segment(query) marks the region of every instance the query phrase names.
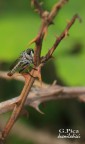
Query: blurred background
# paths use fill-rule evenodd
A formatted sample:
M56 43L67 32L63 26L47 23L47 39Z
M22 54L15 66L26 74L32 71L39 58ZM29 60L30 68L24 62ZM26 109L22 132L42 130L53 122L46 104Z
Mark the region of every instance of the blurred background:
M56 35L59 35L64 29L66 25L68 20L70 20L75 13L77 13L81 16L82 20L81 25L77 20L70 30L69 32L70 36L65 38L60 44L56 50L54 54L55 59L48 62L42 70L42 78L45 83L51 84L55 80L57 80L58 84L66 86L85 86L85 28L85 14L84 10L85 2L84 0L80 1L77 0L73 1L69 0L69 2L63 7L54 21L55 24L49 28L47 37L44 41L43 45L42 56L46 53L53 44L56 38ZM29 118L23 116L18 120L10 134L7 140L7 144L24 144L55 144L59 143L64 144L65 139L61 140L57 139L58 131L61 128L67 128L78 129L81 135L81 139L78 140L74 139L71 140L70 143L81 143L85 142L85 104L79 102L75 100L60 100L56 101L49 101L44 108L42 105L40 107L45 114L44 116L40 114L33 109L29 107L25 108L29 111ZM18 56L20 52L28 48L28 44L37 34L40 27L41 21L39 15L35 13L33 7L32 8L29 0L0 0L0 70L7 71L12 63ZM14 80L8 81L4 79L0 78L0 101L3 101L19 95L22 89L24 84L20 82ZM43 6L44 9L50 10L57 0L49 0L47 1L43 0L44 3ZM0 128L1 130L4 123L10 115L10 113L6 114L0 115ZM34 44L30 47L34 48Z

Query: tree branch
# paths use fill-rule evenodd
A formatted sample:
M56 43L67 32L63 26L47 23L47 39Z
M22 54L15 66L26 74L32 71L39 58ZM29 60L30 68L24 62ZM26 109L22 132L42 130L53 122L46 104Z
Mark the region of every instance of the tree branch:
M85 102L85 87L64 87L56 85L50 85L46 86L48 85L43 85L43 87L42 88L38 87L33 87L30 92L28 96L27 97L25 104L26 106L30 106L37 110L37 111L42 113L39 109L39 105L44 102L46 102L52 100L57 100L61 99L59 100L66 99L74 99L79 100L83 102ZM20 97L15 97L17 98L13 98L4 102L1 102L0 105L0 114L1 114L11 111L14 107L17 102L18 102L19 98Z
M51 58L53 53L57 47L60 43L62 39L69 35L68 32L69 30L76 20L76 18L77 20L78 18L81 23L81 19L78 14L76 14L72 17L71 21L69 21L65 29L61 34L59 37L58 36L53 46L51 47L53 48L50 48L45 57L42 58L42 62L44 63Z
M52 20L53 19L54 19L56 15L57 15L59 11L65 3L69 1L70 0L60 0L59 2L54 5L50 13L48 18L50 23Z
M17 74L17 73L10 77L6 74L9 72L5 71L7 72L1 71L0 72L0 78L3 78L7 80L14 80L12 79L17 80L24 81L24 77L23 77L19 74Z
M57 3L56 3L50 12L42 10L40 6L37 1L38 0L32 0L33 4L34 2L35 9L37 7L38 10L41 15L42 21L41 27L38 34L31 42L31 43L35 42L36 46L35 48L34 61L36 66L37 66L41 63L40 58L42 46L43 39L45 35L47 32L48 26L52 24L53 24L53 20L58 13L61 8L68 0L61 0Z
M37 12L39 13L40 17L42 17L44 11L41 5L41 3L40 3L36 0L31 0L31 4L35 6Z
M26 78L24 74L23 76L25 77L25 84L23 89L20 95L20 97L18 97L18 99L14 106L12 114L10 118L2 132L2 138L0 139L4 140L8 135L11 129L18 117L21 111L27 97L27 95L28 95L31 88L33 84L34 80L34 78L29 76L28 74ZM31 74L34 75L34 70L32 70Z

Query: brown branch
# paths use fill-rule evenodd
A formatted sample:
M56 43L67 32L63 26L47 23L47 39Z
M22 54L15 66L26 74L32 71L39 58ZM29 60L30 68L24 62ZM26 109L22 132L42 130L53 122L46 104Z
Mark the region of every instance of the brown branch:
M70 0L60 0L59 2L54 5L50 13L48 18L50 23L52 20L53 19L54 19L56 15L57 15L59 11L65 3L69 1Z
M3 71L0 71L0 78L2 78L8 80L14 80L12 79L17 80L24 81L24 78L19 74L17 74L17 73L10 77L6 74L9 72L5 71L7 72Z
M31 2L33 6L34 5L36 9L36 10L42 18L42 15L44 11L40 3L36 0L32 0Z
M32 89L29 94L26 100L25 105L31 106L32 107L38 111L41 112L39 109L39 105L44 102L47 102L51 100L56 100L61 99L59 100L66 99L74 99L79 100L83 102L85 102L85 87L64 87L56 85L55 86L47 85L49 86L45 85L47 86L43 86L43 88L38 87L37 89L36 87L32 88ZM18 102L19 98L20 97L15 97L17 98L13 98L4 102L1 102L0 105L0 114L8 112L12 110L17 102Z
M22 74L25 79L25 84L23 89L19 97L14 106L12 114L5 127L2 132L2 135L0 139L2 143L3 139L4 141L5 139L8 135L11 129L19 116L24 104L28 94L29 94L29 92L35 80L34 76L35 77L39 77L40 81L41 80L40 73L39 75L40 70L38 69L40 69L38 66L37 71L34 70L34 68L31 72L31 75L34 77L32 77L28 74Z
M21 122L19 120L16 124L16 125L11 132L12 135L15 135L20 138L28 142L29 144L29 140L30 140L35 143L38 144L59 144L57 143L64 144L69 144L69 142L67 143L64 139L64 141L57 138L57 133L56 136L51 135L50 132L47 132L44 130L43 129L39 130L37 128L33 128L29 126L27 126ZM6 119L8 118L3 116L1 117L0 118L0 123L2 127L3 127L5 123L5 119Z
M50 59L51 58L53 53L59 44L60 44L61 40L67 36L68 36L68 32L69 30L72 26L76 20L77 19L79 19L80 23L81 21L81 20L78 14L75 14L71 20L72 21L69 21L65 29L61 34L59 37L58 36L53 46L52 45L52 49L51 47L48 52L44 58L42 60L43 63Z
M40 12L42 15L42 22L41 27L38 34L34 40L33 38L33 41L31 43L35 42L36 46L35 48L34 61L36 66L37 66L41 63L40 58L42 46L43 39L45 35L47 32L48 26L51 24L53 24L53 20L58 13L61 8L65 3L66 2L69 0L61 0L57 3L55 4L51 11L52 12L44 11L43 11L37 1L38 0L32 0L34 3L35 7L37 7L37 8Z
M8 135L11 129L18 117L21 111L27 97L27 95L28 95L31 88L33 84L34 80L34 78L29 76L28 74L27 77L24 76L26 80L25 79L25 84L20 96L18 99L19 100L15 103L13 111L11 116L5 127L2 132L2 138L0 139L4 140ZM34 70L32 70L31 74L34 75Z
M16 73L12 76L10 77L6 74L9 72L4 71L0 71L0 77L1 79L12 80L17 80L23 82L25 82L25 80L23 76L19 74ZM36 79L36 81L34 81L33 86L37 87L35 86L40 87L41 87L40 81ZM42 87L43 86L47 87L47 83L46 85L43 81L42 83Z

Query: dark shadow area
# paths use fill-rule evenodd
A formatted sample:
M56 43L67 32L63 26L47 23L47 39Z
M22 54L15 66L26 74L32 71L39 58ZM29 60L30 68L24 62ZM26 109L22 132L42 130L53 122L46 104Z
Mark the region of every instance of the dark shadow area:
M55 69L55 66L53 61L51 60L43 67L42 72L42 77L43 81L49 84L52 84L54 81L55 79L59 85L65 85L65 84L61 78L60 77L58 73ZM56 66L57 68L57 63Z

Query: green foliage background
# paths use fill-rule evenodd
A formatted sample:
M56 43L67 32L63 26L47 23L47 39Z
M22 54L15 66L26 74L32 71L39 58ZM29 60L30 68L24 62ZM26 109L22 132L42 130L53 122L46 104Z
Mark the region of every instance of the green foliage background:
M76 22L72 27L69 32L70 36L64 39L60 44L56 50L54 54L55 59L47 65L45 67L45 72L43 72L43 80L45 75L45 82L49 82L50 77L52 77L51 81L55 80L57 76L61 80L61 84L64 83L64 85L69 85L76 86L74 85L84 86L85 84L85 39L84 41L85 35L85 14L84 10L85 2L84 0L80 1L76 0L75 1L69 0L69 2L63 7L54 21L55 24L49 28L47 37L46 38L43 44L42 56L43 55L44 55L53 44L56 38L56 35L59 35L64 29L66 25L68 20L70 20L75 13L78 13L82 19L82 23L80 24L77 20ZM6 66L5 64L3 65L4 69L8 70L9 66L18 56L21 51L27 48L28 48L28 43L36 36L41 24L40 17L35 13L33 8L31 8L29 0L14 0L16 1L10 0L0 0L0 60L1 64L6 63ZM57 104L53 102L48 103L46 107L48 108L44 109L44 110L47 115L43 121L41 115L31 109L30 108L31 118L30 123L36 125L38 125L42 127L46 124L50 125L50 123L58 123L63 126L63 122L59 120L63 117L62 113L69 117L69 112L66 112L67 106L71 107L70 101L66 103L64 100L63 102L57 102ZM13 83L9 82L4 82L3 86L1 86L2 90L0 95L4 95L4 100L5 99L7 99L11 97L11 95L14 96L18 95L21 90L22 86L23 85L19 83L15 84L17 85L16 87L13 81ZM49 0L47 1L43 0L44 2L43 8L50 10L53 5L57 0ZM73 102L73 110L80 107L79 103ZM9 85L14 88L11 90L10 96L9 93L10 89L7 85L9 84ZM75 53L73 53L73 52L76 47L76 50L78 46L79 51ZM21 143L21 141L17 140L15 141L13 140L14 143ZM69 107L67 111L72 111ZM6 87L7 87L6 91L4 91L5 86ZM5 97L8 93L9 97ZM54 70L53 72L51 66L52 66ZM34 45L30 46L34 48ZM53 75L55 71L55 75L53 77ZM3 99L2 96L0 99ZM82 105L81 108L82 110ZM55 109L58 108L57 110ZM73 123L73 118L72 121ZM14 139L16 138L11 138Z
M84 20L84 0L82 5L81 1L74 0L76 1L69 1L69 3L65 5L59 13L57 18L55 18L54 23L55 21L55 25L50 27L47 38L45 40L42 53L45 54L45 53L52 45L55 40L55 36L60 34L65 27L66 25L66 21L71 19L72 16L76 13L78 13L81 17L83 21L80 25L77 20L75 24L74 24L69 33L70 33L70 37L64 39L58 47L54 54L55 58L54 63L55 63L55 67L59 74L60 76L65 82L66 83L70 85L84 85L85 83L85 76L84 78L85 68L84 64L85 58L85 52L84 48L85 44L84 37L85 37ZM30 5L30 1L24 0L26 1L9 1L1 0L0 3L1 10L0 15L0 60L5 61L11 61L10 62L17 58L20 52L26 48L27 48L27 44L36 36L40 26L40 19L38 15L34 11L34 9L31 9ZM80 44L82 49L82 53L77 54L79 55L74 55L70 56L65 54L64 52L68 52L73 47L78 43ZM49 10L50 10L52 5L57 1L55 0L53 1L45 1L44 3L44 7ZM56 64L59 66L56 68Z

